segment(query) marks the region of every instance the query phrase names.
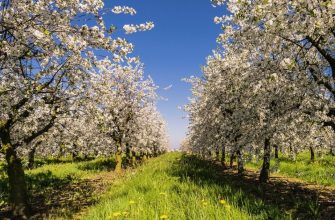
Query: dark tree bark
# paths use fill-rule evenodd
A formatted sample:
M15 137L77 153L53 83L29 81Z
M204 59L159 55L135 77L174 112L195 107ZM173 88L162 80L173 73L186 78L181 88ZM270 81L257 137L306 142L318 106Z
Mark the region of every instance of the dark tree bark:
M159 155L158 148L156 144L155 143L154 150L153 156L155 157L158 157Z
M28 153L28 169L32 169L34 167L34 163L36 148L38 146L34 146Z
M335 147L333 147L331 148L329 153L331 154L329 155L335 156L335 149L334 151Z
M264 151L263 164L262 169L260 173L259 179L261 183L265 183L267 182L269 178L270 168L270 162L271 148L270 141L267 137L264 142Z
M278 159L279 158L278 153L278 145L274 145L275 153L275 158Z
M311 146L309 149L310 149L310 158L311 162L314 162L315 158L315 155L314 150Z
M136 160L137 162L136 156L136 152L134 151L131 152L132 156L132 166L135 167L136 165Z
M79 160L78 153L75 151L72 152L72 157L73 161L78 161Z
M220 154L219 149L217 146L215 154L216 158L216 161L220 161Z
M17 155L15 150L12 144L10 139L9 128L4 128L0 130L0 135L2 143L2 150L5 154L6 159L7 163L7 173L9 181L9 200L12 210L13 219L28 219L30 215L30 207L28 203L27 189L24 172L21 160Z
M127 166L131 164L132 160L131 154L131 150L130 147L127 143L126 148L126 158Z
M226 155L225 149L225 145L222 146L221 159L221 164L222 164L225 169L226 167L226 162L225 153Z
M235 159L235 151L233 151L230 156L230 168L233 168L233 164Z
M212 159L212 152L209 150L207 150L206 153L206 159Z
M121 172L122 170L122 152L121 145L119 142L117 145L117 150L115 154L115 158L116 162L115 172Z
M240 149L239 148L236 152L237 156L237 161L238 173L241 174L244 172L244 167L242 154L242 150Z

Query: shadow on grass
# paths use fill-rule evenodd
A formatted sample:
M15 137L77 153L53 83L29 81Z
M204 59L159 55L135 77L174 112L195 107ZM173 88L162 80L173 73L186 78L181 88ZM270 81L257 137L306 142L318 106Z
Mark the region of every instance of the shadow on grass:
M64 218L71 218L75 213L84 208L95 203L94 194L95 187L93 186L92 181L79 179L73 175L68 175L63 178L56 177L49 171L33 174L26 176L27 183L30 195L30 203L33 208L32 212L33 214L32 219L44 219L52 216L56 216ZM8 179L3 177L0 181L0 188L1 186L0 195L2 192L3 199L7 200L8 194ZM0 209L0 219L10 219L11 212L8 206L3 205Z
M86 171L89 170L106 171L110 171L115 169L116 163L114 159L112 158L108 158L110 159L101 159L88 162L79 166L78 169Z
M215 162L202 160L194 156L184 155L180 160L175 162L173 170L171 169L172 175L179 176L181 181L191 181L201 186L215 186L219 189L218 194L224 196L227 201L254 215L258 215L266 213L267 219L282 219L286 217L296 219L335 219L335 192L331 192L325 191L321 192L315 189L308 188L302 183L292 182L281 179L272 178L268 184L259 184L257 173L247 172L242 176L237 174L231 170L223 171L223 167Z

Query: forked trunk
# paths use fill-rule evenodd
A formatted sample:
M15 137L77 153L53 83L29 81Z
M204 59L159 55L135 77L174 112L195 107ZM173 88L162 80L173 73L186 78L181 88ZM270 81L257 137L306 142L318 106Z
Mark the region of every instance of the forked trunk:
M270 160L271 150L270 141L267 137L264 142L264 151L263 164L262 169L260 173L259 179L261 183L265 183L267 182L269 178L270 166Z

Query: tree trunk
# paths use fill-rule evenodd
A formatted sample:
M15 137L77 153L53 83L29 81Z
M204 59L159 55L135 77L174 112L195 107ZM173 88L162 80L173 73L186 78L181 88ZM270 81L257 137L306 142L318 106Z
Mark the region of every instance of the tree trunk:
M311 162L314 162L315 158L315 156L314 151L312 147L310 147L310 158Z
M220 161L220 153L218 148L217 148L215 153L216 159L216 161Z
M115 154L115 158L116 162L115 172L121 172L122 170L122 153L121 144L118 144L117 146L117 150Z
M233 168L233 165L235 157L235 151L233 151L230 156L230 168Z
M159 156L158 149L155 145L154 149L154 153L153 156L156 157L158 157Z
M32 169L34 167L34 163L36 148L36 146L34 146L28 153L28 169Z
M135 151L132 151L132 167L135 167L136 165L136 155Z
M12 145L10 141L10 137L8 129L4 129L0 133L2 144L2 149L5 154L6 159L7 163L7 173L9 181L9 198L13 214L13 219L28 219L30 214L30 207L28 203L28 197L24 171L22 165L22 163L20 159L17 155L15 150Z
M126 145L126 158L127 166L131 164L132 160L131 154L131 150L129 145Z
M226 168L226 164L224 163L226 162L225 159L226 161L225 156L226 152L225 151L225 145L222 146L221 159L221 164L222 164L224 168Z
M206 159L212 159L212 154L211 150L207 150L206 157Z
M77 144L73 144L73 146L72 157L73 161L79 161L78 151L78 147Z
M78 153L75 151L73 151L72 154L72 160L74 161L78 161L79 160Z
M335 147L331 147L330 151L330 155L335 156Z
M144 153L142 152L140 152L140 161L143 162L144 158Z
M275 159L278 159L279 158L278 153L278 146L276 145L274 145L275 153Z
M59 152L57 156L57 159L60 159L63 155L64 157L64 146L62 143L59 147Z
M148 153L146 151L143 156L143 160L146 161L148 158Z
M270 160L271 150L270 141L267 137L264 142L264 151L263 164L262 169L260 173L259 179L261 183L265 183L267 182L269 178L270 166Z
M238 169L238 173L241 174L244 172L243 157L241 149L240 149L236 151L237 157L237 163Z

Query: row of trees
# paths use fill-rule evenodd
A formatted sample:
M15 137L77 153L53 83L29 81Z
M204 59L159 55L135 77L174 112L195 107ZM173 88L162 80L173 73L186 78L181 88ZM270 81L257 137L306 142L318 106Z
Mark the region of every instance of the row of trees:
M242 152L248 150L253 155L263 153L263 164L260 176L260 182L266 182L269 177L269 167L271 148L274 147L278 152L278 147L287 152L297 152L309 149L313 158L315 149L328 152L335 143L335 105L334 101L335 89L334 81L335 77L335 6L334 1L327 0L261 1L239 0L217 0L212 2L217 5L225 5L229 11L228 15L214 18L215 23L221 23L223 32L217 40L221 46L207 60L207 64L203 69L203 77L192 77L186 81L191 82L193 96L189 104L185 106L190 121L188 137L183 146L196 154L205 155L209 152L221 152L223 165L225 162L225 156L227 152L238 157L238 172L243 172Z
M126 40L115 36L115 27L106 28L103 17L110 11L116 14L136 14L135 9L124 6L116 6L111 9L104 9L104 2L100 0L33 0L0 0L0 149L7 162L6 166L9 182L9 198L14 218L28 218L30 208L28 203L26 182L21 158L28 156L32 166L35 152L42 156L60 154L71 152L75 157L79 154L88 155L107 155L116 154L117 170L121 170L122 155L126 153L127 159L138 154L148 154L157 155L167 150L167 141L164 121L155 108L157 97L156 88L151 79L144 78L142 65L137 58L127 56L133 51L133 45ZM138 25L124 25L125 33L149 30L155 25L151 22Z

